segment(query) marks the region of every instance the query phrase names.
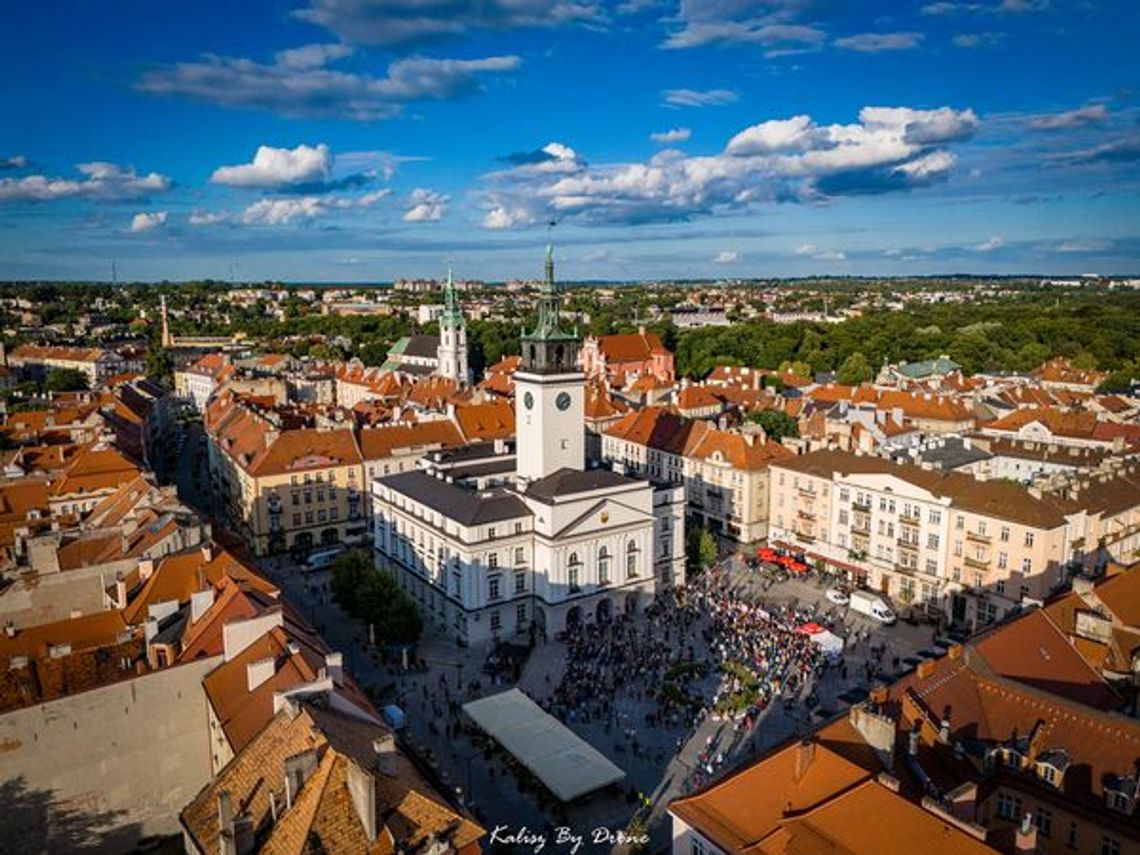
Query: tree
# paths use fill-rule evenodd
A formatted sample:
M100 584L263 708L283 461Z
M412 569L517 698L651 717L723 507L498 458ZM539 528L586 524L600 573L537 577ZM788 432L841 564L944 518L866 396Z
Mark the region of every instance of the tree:
M152 346L147 353L144 368L144 372L147 378L168 387L172 386L173 374L173 358L166 348Z
M715 539L706 529L693 527L689 530L687 546L687 556L689 567L702 570L715 563L718 555L718 547Z
M786 437L798 438L798 424L792 416L780 410L764 410L757 413L749 414L748 420L761 426L769 438L778 441Z
M778 370L783 373L790 373L796 376L806 378L811 378L813 374L811 365L801 360L795 361L785 361L780 364Z
M844 385L858 385L870 379L873 375L873 371L866 357L861 352L857 351L849 356L842 364L838 370L836 377L837 382Z
M376 569L368 555L364 551L357 550L340 555L334 563L332 570L332 589L335 600L348 612L373 627L378 644L411 644L417 641L423 629L422 618L413 600L399 587L391 573Z
M54 368L48 373L45 384L46 390L50 392L60 392L79 391L88 389L88 378L86 374L78 369L66 368Z

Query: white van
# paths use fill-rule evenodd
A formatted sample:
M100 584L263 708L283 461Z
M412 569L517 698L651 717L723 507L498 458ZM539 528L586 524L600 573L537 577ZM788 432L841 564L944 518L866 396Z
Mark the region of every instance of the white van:
M886 625L894 624L896 620L896 615L881 597L869 591L856 590L851 593L849 607L856 612L870 617Z
M316 550L309 555L301 565L302 572L306 574L329 568L340 555L346 550L346 546L342 544Z

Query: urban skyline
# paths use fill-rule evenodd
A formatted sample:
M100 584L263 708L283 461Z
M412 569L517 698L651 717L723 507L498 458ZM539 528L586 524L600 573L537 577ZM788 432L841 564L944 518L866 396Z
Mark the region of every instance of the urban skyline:
M307 4L251 4L236 15L221 3L157 10L125 4L119 14L47 3L10 10L3 70L11 81L0 102L12 120L0 133L0 278L107 279L114 260L121 278L358 281L439 275L452 258L458 275L494 280L535 275L533 258L547 222L557 221L562 275L571 280L960 273L1129 274L1138 266L1137 191L1136 17L1123 2L853 3L563 3L377 4L316 0Z

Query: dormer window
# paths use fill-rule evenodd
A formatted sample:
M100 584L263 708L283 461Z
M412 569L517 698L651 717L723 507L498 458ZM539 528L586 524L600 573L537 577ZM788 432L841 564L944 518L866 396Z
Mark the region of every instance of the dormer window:
M1136 779L1132 777L1115 777L1105 785L1105 793L1106 807L1126 815L1130 816L1134 813L1138 792L1138 784Z
M1061 788L1066 770L1070 764L1070 757L1064 749L1051 749L1039 755L1036 761L1036 771L1039 778L1044 782L1056 788Z

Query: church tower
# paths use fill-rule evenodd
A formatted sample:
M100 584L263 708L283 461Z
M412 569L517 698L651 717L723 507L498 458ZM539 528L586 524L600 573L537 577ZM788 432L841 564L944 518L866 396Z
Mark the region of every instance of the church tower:
M562 329L559 314L560 298L554 280L553 248L548 245L544 281L540 290L536 329L521 336L522 362L514 376L515 390L517 475L527 482L543 478L562 468L581 470L585 467L584 382L578 361L580 343L576 332Z
M470 382L465 320L459 305L450 265L445 286L445 309L440 321L440 339L437 351L438 368L437 373L441 376L465 383Z

